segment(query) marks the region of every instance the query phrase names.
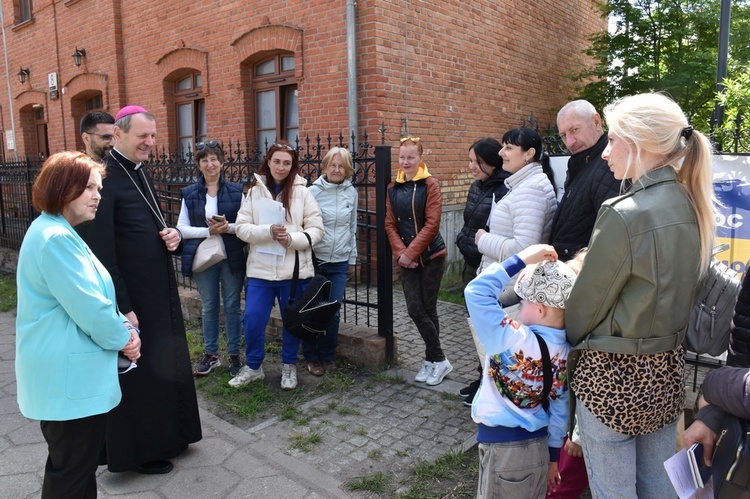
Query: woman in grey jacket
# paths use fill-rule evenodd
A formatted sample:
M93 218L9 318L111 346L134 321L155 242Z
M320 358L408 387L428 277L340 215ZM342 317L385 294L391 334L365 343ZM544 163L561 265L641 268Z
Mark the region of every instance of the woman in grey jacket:
M332 147L323 159L321 168L322 176L317 179L309 189L317 201L321 211L325 232L323 239L314 246L315 255L320 273L325 274L332 283L331 298L342 302L348 277L354 272L357 254L357 244L356 237L358 194L351 181L354 172L352 156L347 149L340 147ZM325 371L336 372L335 356L339 327L340 312L336 312L324 335L318 337L316 342L302 341L302 347L308 371L315 376L322 376Z
M604 202L597 218L588 251L566 307L567 338L574 348L568 359L568 378L577 402L576 414L592 493L595 498L671 497L675 494L662 463L674 453L677 421L684 407L684 350L681 346L699 282L709 264L714 233L711 173L711 145L705 136L691 128L678 104L661 94L644 94L623 98L604 109L609 129L609 143L602 155L617 179L633 181L626 194Z

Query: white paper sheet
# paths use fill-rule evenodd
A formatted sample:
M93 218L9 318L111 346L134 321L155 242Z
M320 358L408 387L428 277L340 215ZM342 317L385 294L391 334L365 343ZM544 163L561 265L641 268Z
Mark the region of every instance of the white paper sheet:
M259 220L259 225L284 225L285 211L282 203L268 198L260 198L258 205L260 209ZM275 258L269 258L259 255L261 262L275 266L282 265L286 249L276 240L256 245L256 251L260 254L271 255Z
M706 486L700 489L696 488L694 484L686 450L684 448L664 462L664 466L675 490L680 499L713 499L712 480Z

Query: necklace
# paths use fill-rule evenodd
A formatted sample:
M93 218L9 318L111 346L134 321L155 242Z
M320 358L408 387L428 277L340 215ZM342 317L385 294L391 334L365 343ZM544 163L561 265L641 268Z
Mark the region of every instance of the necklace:
M153 207L158 205L155 196L149 185L148 181L145 178L144 174L141 173L142 178L144 179L144 183L153 201L153 206L148 200L138 184L135 181L128 171L115 155L111 154L109 155L114 159L127 175L136 189L142 197L151 211L165 230L168 227L166 221L160 211L158 211ZM138 168L138 172L142 171Z

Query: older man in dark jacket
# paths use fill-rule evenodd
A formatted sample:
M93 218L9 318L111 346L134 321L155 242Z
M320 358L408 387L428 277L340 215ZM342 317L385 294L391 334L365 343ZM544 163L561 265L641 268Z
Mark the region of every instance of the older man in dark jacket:
M567 104L558 112L557 123L560 136L571 154L568 165L563 197L555 214L550 241L562 261L570 260L577 251L588 245L600 206L606 200L619 194L621 181L615 179L607 163L600 155L607 145L608 137L603 131L601 118L591 103L584 100L577 100Z

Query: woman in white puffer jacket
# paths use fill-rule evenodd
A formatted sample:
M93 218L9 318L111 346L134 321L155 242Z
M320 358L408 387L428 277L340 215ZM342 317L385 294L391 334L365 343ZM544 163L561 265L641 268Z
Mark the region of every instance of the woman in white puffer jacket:
M549 163L549 157L544 153L541 136L532 128L523 127L510 130L503 137L502 142L503 146L499 154L503 160L503 169L512 174L504 181L510 191L495 204L488 221L489 231L479 229L476 234L475 241L479 250L483 255L482 261L478 274L495 262L502 261L532 245L548 241L557 204L551 169ZM519 302L512 287L508 286L499 299L504 306L509 306Z

